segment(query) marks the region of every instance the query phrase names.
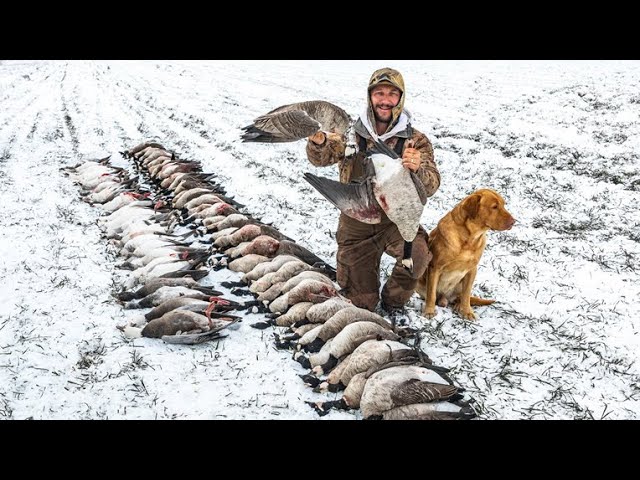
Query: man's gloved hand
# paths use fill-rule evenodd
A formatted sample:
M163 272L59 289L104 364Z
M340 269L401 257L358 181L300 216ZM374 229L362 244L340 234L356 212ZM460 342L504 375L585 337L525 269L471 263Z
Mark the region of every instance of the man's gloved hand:
M415 172L418 170L422 162L421 155L420 151L414 148L414 141L410 139L407 143L407 146L404 151L402 157L403 166Z
M321 145L325 143L327 137L323 131L319 131L309 137L308 137L310 141L318 145Z

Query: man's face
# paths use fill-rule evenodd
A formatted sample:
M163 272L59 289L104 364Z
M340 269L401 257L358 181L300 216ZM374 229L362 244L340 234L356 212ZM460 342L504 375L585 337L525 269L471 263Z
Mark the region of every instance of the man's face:
M393 107L397 106L401 97L401 93L399 89L393 86L383 84L373 88L370 93L371 103L376 121L386 123L392 122L392 111Z

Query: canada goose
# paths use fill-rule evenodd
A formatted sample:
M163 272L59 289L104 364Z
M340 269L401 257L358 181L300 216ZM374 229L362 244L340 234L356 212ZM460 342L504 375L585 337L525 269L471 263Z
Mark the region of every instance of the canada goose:
M140 152L146 148L158 148L163 149L164 147L160 144L156 142L144 142L134 147L123 152L122 153L127 156L132 156Z
M319 101L308 101L281 106L255 119L253 123L243 128L244 133L241 138L245 142L263 142L267 143L292 142L308 137L320 131L331 132L341 134L345 134L352 124L352 120L344 110L330 102L318 100Z
M206 300L213 296L222 295L222 292L212 289L205 290L202 286L200 290L196 290L181 286L165 286L160 288L153 293L139 300L135 300L125 303L124 308L128 309L145 308L157 306L169 300L176 298L192 298L200 300Z
M273 313L278 312L284 313L291 306L301 302L307 302L320 303L331 297L336 296L337 292L336 288L323 282L311 279L301 281L296 287L285 294L279 297L270 304L269 308Z
M339 334L347 325L357 322L365 321L374 323L388 330L392 330L392 324L384 318L377 314L368 310L351 305L336 312L330 319L323 323L321 332L313 342L307 345L305 349L309 352L318 352L325 342Z
M176 204L176 208L186 208L191 215L194 208L205 203L210 205L220 203L224 203L220 197L210 191L210 192L203 195L197 195L186 201L184 204L181 201L179 207ZM185 198L186 195L181 198Z
M277 271L282 265L290 261L299 259L297 257L290 255L278 255L269 260L271 261L261 263L257 265L251 270L243 276L241 280L247 284L260 278L268 273Z
M133 338L137 337L162 338L169 336L184 334L195 334L205 332L214 333L222 329L239 320L239 317L225 314L217 314L213 313L205 315L187 310L177 310L169 312L161 317L151 321L142 328L128 327L117 327L128 337ZM185 341L178 341L170 343L201 343L199 342L190 342L185 339Z
M271 285L268 289L262 292L258 295L257 300L264 303L268 303L274 300L281 295L282 291L282 287L284 284L284 282L276 282Z
M167 335L160 337L165 343L176 344L186 344L190 345L203 343L211 340L225 338L225 336L219 334L220 330L224 329L239 321L241 321L239 317L224 314L226 315L217 315L218 321L221 322L228 322L225 324L221 324L202 333L175 335Z
M181 278L155 278L145 283L145 285L134 292L123 291L116 295L119 301L128 301L143 298L153 293L160 288L166 286L182 286L194 289L201 288L209 290L209 287L204 287L196 282L192 277L185 277Z
M259 236L267 236L277 240L280 242L285 241L293 242L289 237L285 236L272 226L267 225L251 220L231 235L226 236L222 238L218 237L214 243L215 246L222 248L230 246L236 246L245 241L251 241Z
M148 168L151 163L159 159L164 158L171 160L172 158L172 154L163 149L152 149L154 150L149 150L150 154L142 161L142 164Z
M371 224L380 223L383 212L397 227L405 242L402 263L409 270L414 269L411 254L412 243L418 232L420 221L427 199L427 195L424 185L413 172L403 167L398 154L381 141L376 139L373 154L366 158L364 164L365 175L362 182L345 184L309 173L304 174L305 179L344 214L361 222Z
M379 366L394 361L408 357L417 359L417 353L410 347L399 342L388 340L376 341L378 340L368 340L357 347L349 357L339 364L347 363L340 369L341 373L339 377L331 376L327 380L327 384L338 384L344 387L348 386L352 378L358 373L365 372L374 366Z
M288 327L301 320L305 318L306 313L315 305L311 302L300 302L291 307L286 313L277 317L275 323L277 326Z
M151 309L143 316L147 322L161 317L170 311L186 309L188 310L191 306L205 310L209 306L211 302L194 298L181 297L168 300Z
M295 287L300 283L306 279L310 279L317 280L326 284L332 286L334 285L333 281L322 271L318 271L312 268L301 272L292 277L283 284L282 289L282 293L287 293Z
M341 399L333 401L317 402L307 402L307 404L313 407L318 414L318 415L323 416L327 414L333 409L344 410L360 408L360 400L367 381L366 372L362 372L355 375L351 380L345 390ZM340 363L336 368L337 369L340 367ZM347 356L344 361L348 360Z
M165 335L175 335L179 332L208 331L210 329L221 325L214 322L206 316L201 314L186 310L175 310L167 313L161 317L151 321L143 328L141 333L143 337L159 338Z
M394 333L390 330L376 323L369 321L356 321L345 326L333 339L328 357L324 363L319 365L314 368L314 373L319 375L330 371L335 367L339 359L351 353L361 344L370 339L376 338L394 340L398 340L399 336Z
M218 231L231 227L241 227L245 225L249 221L248 217L242 214L232 214L227 216L213 228Z
M381 415L387 411L401 406L460 398L457 387L452 385L433 370L417 366L396 366L375 372L367 380L360 401L360 405L364 418Z
M201 187L203 188L195 188L183 191L179 193L175 194L172 200L172 206L175 208L181 209L191 200L200 196L207 194L213 194L212 189Z
M265 256L255 254L251 254L237 259L233 261L228 264L228 268L233 271L238 272L246 273L250 271L256 266L261 263L267 262L272 259Z
M260 293L265 291L270 288L273 284L286 281L291 277L297 273L299 273L304 269L308 269L311 267L300 260L292 260L292 261L284 263L279 269L274 272L269 273L251 284L250 291L254 293Z
M202 300L195 298L180 297L171 299L164 302L153 308L143 316L149 321L162 316L168 312L179 309L190 309L191 306L198 308L202 311L208 310L210 312L226 312L232 310L246 310L258 304L254 301L241 303L214 296L210 297L206 300Z
M307 313L306 318L313 323L323 323L330 319L337 312L345 308L353 306L351 301L341 296L337 296L322 303L313 306Z

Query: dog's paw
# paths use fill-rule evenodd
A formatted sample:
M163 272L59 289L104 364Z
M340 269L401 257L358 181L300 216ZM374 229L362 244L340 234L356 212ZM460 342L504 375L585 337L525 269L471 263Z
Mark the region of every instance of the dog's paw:
M477 318L472 308L465 309L459 308L458 310L457 308L457 313L463 318L466 320L471 321L475 321Z
M433 308L424 308L422 314L425 317L430 319L435 317L436 316L435 307Z

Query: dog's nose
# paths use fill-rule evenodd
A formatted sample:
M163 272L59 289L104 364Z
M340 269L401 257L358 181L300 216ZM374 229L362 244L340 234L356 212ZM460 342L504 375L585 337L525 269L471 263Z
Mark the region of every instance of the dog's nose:
M509 221L507 223L507 229L511 229L516 222L516 221L512 216Z

